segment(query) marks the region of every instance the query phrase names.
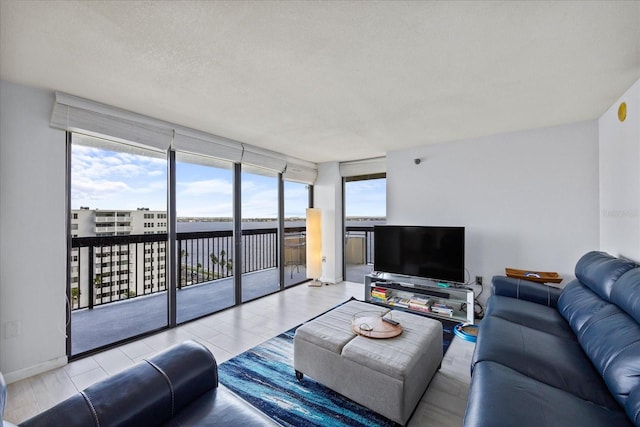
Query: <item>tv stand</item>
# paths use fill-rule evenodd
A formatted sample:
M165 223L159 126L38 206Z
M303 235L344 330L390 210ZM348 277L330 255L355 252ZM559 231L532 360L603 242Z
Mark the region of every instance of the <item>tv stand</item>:
M365 274L365 301L387 307L450 320L458 321L462 323L474 323L474 291L458 284L446 283L418 277L396 275L388 273Z

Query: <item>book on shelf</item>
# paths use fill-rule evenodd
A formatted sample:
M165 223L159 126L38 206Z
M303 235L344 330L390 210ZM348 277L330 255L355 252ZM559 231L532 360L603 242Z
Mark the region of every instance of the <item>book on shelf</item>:
M389 291L387 290L388 289L375 287L371 289L371 297L386 301L387 300L389 295Z
M372 290L371 293L371 295L382 296L382 297L386 297L390 294L387 292L381 292L376 290Z
M440 303L433 303L431 307L431 311L438 314L445 315L452 317L453 315L453 307Z
M388 304L394 306L405 308L409 308L409 304L410 300L408 298L404 298L395 296L388 299Z
M409 307L409 309L416 311L427 313L431 312L430 311L429 306L425 305L417 304L411 304L410 302Z
M446 315L452 317L453 315L453 310L451 309L436 308L432 308L431 311L432 312L434 313Z
M430 312L429 306L430 298L419 295L414 295L410 298L409 305L409 309L416 311L422 312L426 312L426 313Z
M429 304L430 300L428 297L418 296L419 295L414 295L414 296L410 298L410 303L413 304L419 305L423 305L425 306Z

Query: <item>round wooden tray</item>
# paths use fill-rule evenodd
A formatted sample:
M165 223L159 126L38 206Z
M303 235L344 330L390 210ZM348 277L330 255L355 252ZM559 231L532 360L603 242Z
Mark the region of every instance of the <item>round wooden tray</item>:
M403 330L401 325L393 325L382 320L381 316L369 316L357 317L352 320L352 330L359 335L371 338L382 339L395 337L401 334Z

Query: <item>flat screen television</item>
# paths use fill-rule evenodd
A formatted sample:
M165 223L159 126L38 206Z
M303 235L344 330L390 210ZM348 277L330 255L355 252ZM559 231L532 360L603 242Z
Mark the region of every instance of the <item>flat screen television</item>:
M465 281L465 227L407 226L383 225L374 227L374 271L390 273L426 278L435 280L462 283Z

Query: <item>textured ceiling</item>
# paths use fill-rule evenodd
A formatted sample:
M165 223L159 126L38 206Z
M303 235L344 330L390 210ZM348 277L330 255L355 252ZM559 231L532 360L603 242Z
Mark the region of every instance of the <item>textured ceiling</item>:
M640 1L533 2L428 2L274 1L46 2L0 0L0 77L5 80L69 93L315 162L369 158L391 151L425 144L596 119L640 77Z

